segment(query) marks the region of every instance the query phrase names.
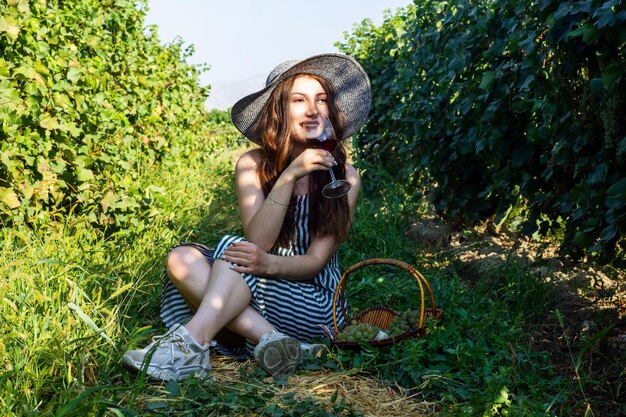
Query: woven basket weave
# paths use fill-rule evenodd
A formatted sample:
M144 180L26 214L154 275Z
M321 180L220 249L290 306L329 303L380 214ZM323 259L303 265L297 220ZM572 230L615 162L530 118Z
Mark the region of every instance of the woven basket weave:
M443 315L443 311L436 308L435 301L430 285L420 272L407 263L399 260L386 258L372 258L357 263L345 271L335 291L333 302L333 313L334 331L325 331L331 340L332 344L342 348L357 349L361 347L360 343L336 340L336 335L342 332L338 325L337 305L342 306L341 313L345 323L350 323L346 310L345 289L348 277L356 271L367 266L385 264L399 267L410 274L415 280L420 290L420 314L416 329L384 340L372 340L367 343L374 347L389 346L407 338L424 336L427 332L425 321L428 317L439 321ZM372 307L359 312L352 318L359 323L365 323L387 330L393 318L400 314L396 311L386 307ZM426 310L426 292L428 295L431 307Z

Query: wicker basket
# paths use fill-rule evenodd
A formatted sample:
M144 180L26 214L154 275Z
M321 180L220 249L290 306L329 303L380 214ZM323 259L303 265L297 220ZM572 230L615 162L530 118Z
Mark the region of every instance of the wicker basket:
M420 314L416 329L384 340L372 340L367 343L374 347L380 347L392 345L406 338L424 336L427 332L427 328L424 324L426 318L432 318L438 321L443 315L443 311L436 308L434 297L430 285L420 272L407 263L396 259L378 258L373 258L356 263L345 271L335 291L333 302L333 311L334 331L325 330L330 339L332 344L338 347L352 349L360 349L360 343L336 340L336 336L340 331L337 318L337 305L343 306L341 312L345 323L351 322L346 313L344 292L348 276L357 270L370 265L386 264L396 266L404 270L414 277L420 289ZM387 331L391 322L399 313L387 307L372 307L357 313L352 319L360 323L367 323ZM425 301L425 290L428 294L431 308L426 310Z

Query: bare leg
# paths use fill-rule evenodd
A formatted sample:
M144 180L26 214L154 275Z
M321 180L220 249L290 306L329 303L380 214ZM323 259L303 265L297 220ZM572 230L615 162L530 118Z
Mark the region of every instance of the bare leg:
M123 365L133 372L145 369L147 374L154 378L164 380L177 380L184 379L192 375L203 377L207 375L211 368L209 361L209 342L227 327L250 340L258 343L254 352L254 357L262 368L272 375L281 375L293 372L299 364L302 348L300 343L294 338L274 332L275 328L250 306L252 294L241 274L232 270L228 261L216 260L211 267L199 251L193 248L181 248L173 251L167 259L167 270L171 280L187 298L189 303L197 306L195 314L187 324L175 328L143 349L127 351L122 358Z
M211 269L211 266L199 250L193 247L187 246L180 246L173 249L169 254L166 260L166 272L171 282L179 291L194 312L200 304L208 286Z
M207 290L194 316L185 326L194 338L201 344L208 343L217 333L221 329L235 320L235 324L239 322L239 317L249 306L251 299L250 289L239 273L231 270L227 262L220 260L216 260L213 265ZM252 337L256 339L256 332L261 334L274 329L265 319L268 329L252 329L258 320L253 321L251 316L248 312L242 323L244 329L254 330Z
M209 342L224 326L257 344L261 335L275 329L270 323L249 305L251 296L248 286L238 273L228 269L228 263L217 260L212 268L198 249L182 246L172 250L167 260L167 273L170 279L190 305L195 312L194 318L185 326L199 343Z

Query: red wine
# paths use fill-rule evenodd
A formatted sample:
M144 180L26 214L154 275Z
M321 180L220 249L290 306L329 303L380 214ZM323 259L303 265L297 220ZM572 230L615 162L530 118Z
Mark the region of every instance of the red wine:
M327 139L322 141L315 139L307 139L307 144L310 148L319 149L323 149L330 152L334 151L337 145L337 140L335 139Z

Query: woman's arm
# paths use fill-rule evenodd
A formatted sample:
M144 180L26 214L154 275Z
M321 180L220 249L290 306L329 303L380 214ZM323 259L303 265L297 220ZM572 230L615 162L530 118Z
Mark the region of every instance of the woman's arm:
M265 198L257 172L261 159L261 151L257 149L248 152L241 157L237 163L236 170L236 182L241 220L246 239L260 246L263 250L268 251L272 248L280 232L294 189L297 180L314 171L327 169L333 165L334 158L326 151L319 149L306 149L287 167L279 177L266 198Z
M283 204L289 204L296 180L288 175L281 175L269 195L274 201L265 198L257 173L260 160L260 150L253 150L243 155L238 161L236 167L236 183L241 220L246 239L256 244L266 251L270 250L274 244L280 232L287 210Z
M347 195L348 199L349 210L351 226L354 219L357 203L361 185L361 181L360 176L357 170L350 164L346 164L346 174L346 180L350 183L351 187Z
M224 260L236 264L233 269L237 272L290 280L302 280L311 279L317 275L328 262L338 246L335 239L330 236L314 238L305 255L283 256L269 254L253 243L245 241L233 243L224 253Z
M279 256L270 254L252 242L239 242L234 244L226 250L224 256L227 261L238 265L234 268L238 272L264 276L269 276L277 278L299 280L310 279L316 276L329 261L332 256L338 249L341 242L330 236L317 236L313 240L305 255L293 256ZM353 219L360 188L360 178L358 172L350 165L346 165L346 179L351 183L351 189L348 194L348 199L350 218Z

